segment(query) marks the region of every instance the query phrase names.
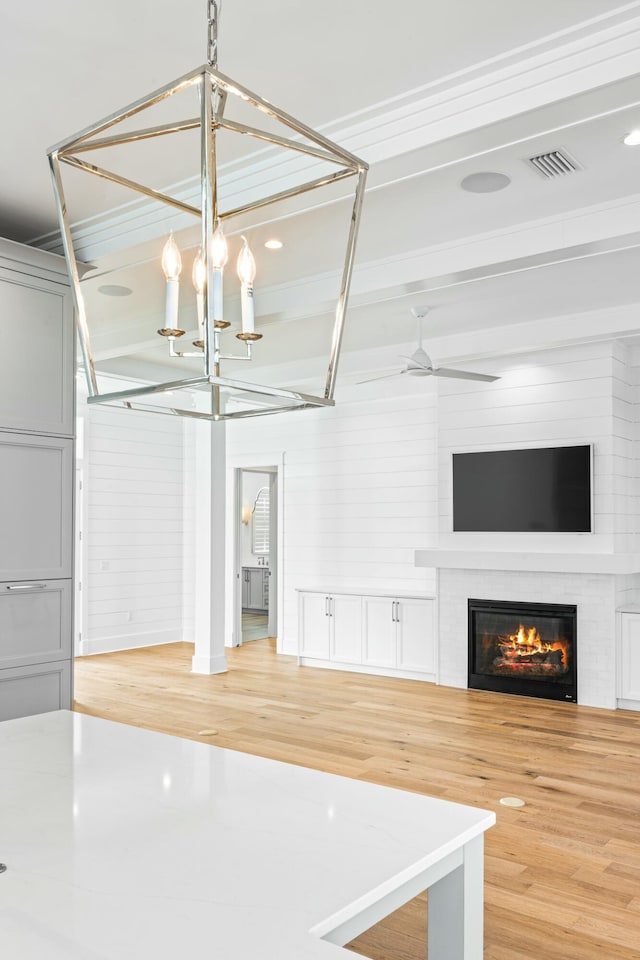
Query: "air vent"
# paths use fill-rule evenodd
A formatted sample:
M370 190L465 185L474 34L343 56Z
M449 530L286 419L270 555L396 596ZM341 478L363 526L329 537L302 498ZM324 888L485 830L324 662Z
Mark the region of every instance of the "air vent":
M564 175L571 174L580 169L576 161L571 158L568 154L560 150L556 150L547 153L528 158L526 162L534 168L537 173L549 179Z

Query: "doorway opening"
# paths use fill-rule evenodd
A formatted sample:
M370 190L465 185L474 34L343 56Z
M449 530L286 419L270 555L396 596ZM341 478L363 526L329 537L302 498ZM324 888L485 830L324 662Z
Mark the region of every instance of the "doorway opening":
M277 496L277 468L273 467L240 468L236 472L237 489L236 534L236 581L239 587L236 608L239 614L234 635L243 643L277 635Z

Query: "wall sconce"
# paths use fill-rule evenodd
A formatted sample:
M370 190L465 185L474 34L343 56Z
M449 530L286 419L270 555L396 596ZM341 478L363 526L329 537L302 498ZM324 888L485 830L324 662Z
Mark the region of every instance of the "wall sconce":
M251 507L245 505L242 509L241 517L243 525L247 525L250 523L252 511Z

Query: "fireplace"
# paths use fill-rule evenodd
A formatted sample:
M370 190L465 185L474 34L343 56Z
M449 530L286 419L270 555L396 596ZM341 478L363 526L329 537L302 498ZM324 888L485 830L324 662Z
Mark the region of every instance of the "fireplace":
M468 638L469 642L468 683L470 688L488 690L549 699L577 702L576 643L576 605L566 605L511 602L468 599Z

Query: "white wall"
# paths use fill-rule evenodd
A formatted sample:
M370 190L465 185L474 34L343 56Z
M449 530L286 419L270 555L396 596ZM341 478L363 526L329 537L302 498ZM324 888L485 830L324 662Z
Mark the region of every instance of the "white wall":
M280 615L282 652L297 652L297 588L336 585L363 593L370 590L430 592L434 590L434 573L414 567L414 553L435 530L437 494L435 396L432 386L421 382L412 396L339 403L335 408L249 419L228 424L228 452L230 457L256 457L256 463L264 463L264 454L284 453L283 485L284 527L284 609Z
M97 405L89 406L79 401L78 412L86 424L84 489L86 500L86 527L84 537L87 554L87 621L84 625L81 652L85 654L173 641L182 639L183 577L183 457L182 421L178 418L129 411Z
M490 365L495 372L504 372L501 379L489 385L459 380L441 380L439 387L438 423L440 519L438 541L440 548L609 553L618 550L633 551L635 540L635 517L629 522L634 509L629 484L634 469L630 428L632 389L627 383L629 376L622 348L614 343L599 342L497 360ZM452 452L570 444L593 443L594 534L500 534L452 532L452 483L451 458Z

